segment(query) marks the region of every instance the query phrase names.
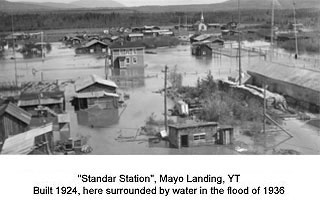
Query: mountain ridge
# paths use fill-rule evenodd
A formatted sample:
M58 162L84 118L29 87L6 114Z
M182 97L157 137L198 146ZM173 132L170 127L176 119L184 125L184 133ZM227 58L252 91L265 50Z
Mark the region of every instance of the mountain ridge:
M151 5L131 7L126 7L116 1L112 0L79 0L69 3L60 3L46 2L42 3L30 2L31 3L23 2L11 2L4 0L0 0L0 11L21 11L44 10L84 9L107 8L124 8L130 10L134 10L142 12L168 12L183 11L187 12L194 11L219 11L236 10L238 7L238 0L230 0L225 2L212 4L203 4L181 5L171 5L167 6ZM270 9L272 0L240 0L240 9ZM316 8L320 9L320 0L295 0L297 9L306 8ZM277 0L280 4L280 6L276 4L275 7L279 9L289 9L293 8L292 0Z

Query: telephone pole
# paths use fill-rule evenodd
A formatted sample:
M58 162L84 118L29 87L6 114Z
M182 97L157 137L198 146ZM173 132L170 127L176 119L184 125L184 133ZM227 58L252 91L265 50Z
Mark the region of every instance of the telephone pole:
M296 16L296 12L295 3L293 0L293 4L294 20L294 26L295 42L295 47L296 49L295 53L296 51L295 55L295 59L299 58L298 57L298 47L297 32L297 27Z
M242 76L241 61L241 39L240 24L241 17L240 6L240 0L238 0L238 46L239 62L239 85L242 85Z
M165 128L166 133L167 131L168 126L167 115L167 77L168 67L166 64L164 71L163 70L164 74L164 116Z
M272 0L272 10L271 25L271 60L272 60L274 49L273 50L274 38L274 0Z
M13 15L11 15L12 32L12 36L13 52L14 63L15 75L15 84L18 88L18 78L17 69L16 58L15 45L16 47L15 43L14 32Z

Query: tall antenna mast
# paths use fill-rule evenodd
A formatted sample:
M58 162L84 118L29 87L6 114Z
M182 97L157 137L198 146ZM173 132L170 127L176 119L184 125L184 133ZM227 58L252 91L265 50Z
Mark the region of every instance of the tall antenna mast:
M15 70L15 84L18 88L18 78L17 71L16 58L15 45L16 47L15 43L14 34L13 17L13 13L11 16L12 31L12 35L13 49L14 66Z
M296 11L295 4L294 0L293 0L293 4L294 20L294 26L295 42L295 49L296 47L295 55L295 59L299 58L298 57L298 47L297 32L297 28L296 15Z
M273 50L274 40L274 0L272 0L272 11L271 26L271 45L270 43L271 47L271 58L273 57L273 53L274 49Z
M240 24L241 19L240 4L240 0L238 0L238 45L239 61L239 85L242 85L242 76L241 61L241 39Z

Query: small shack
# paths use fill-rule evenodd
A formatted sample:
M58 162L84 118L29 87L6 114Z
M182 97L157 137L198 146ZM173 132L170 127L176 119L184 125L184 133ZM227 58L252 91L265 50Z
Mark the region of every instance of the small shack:
M33 115L36 115L37 111L35 110L40 106L42 106L47 107L57 113L63 113L64 109L65 109L64 98L64 92L60 91L55 91L57 92L32 92L26 92L22 93L18 102L18 106L25 110Z
M74 51L78 54L95 54L108 53L108 44L98 40L94 39L92 40L84 45L84 46L78 48Z
M199 43L201 44L195 43L197 44L193 44L192 49L192 55L199 56L212 56L212 49L209 45L204 43Z
M178 148L185 147L189 147L205 145L212 145L216 144L217 139L218 127L218 123L214 122L198 122L196 123L191 123L181 124L169 125L169 138L170 144L174 147Z
M216 145L214 144L223 145L228 145L233 142L234 136L233 128L229 126L225 126L219 127L218 123L214 122L195 122L193 123L177 124L173 125L169 125L169 138L170 144L174 147L178 148L185 147L193 147L207 145Z
M9 103L0 106L0 143L2 142L9 137L27 131L29 128L30 123L31 119L31 114L30 114L17 106L11 103Z
M96 75L92 75L82 80L78 80L75 85L76 94L72 102L73 106L74 106L76 111L83 110L93 107L97 106L101 109L118 109L118 104L119 96L116 92L118 86L114 82L110 80L106 80Z

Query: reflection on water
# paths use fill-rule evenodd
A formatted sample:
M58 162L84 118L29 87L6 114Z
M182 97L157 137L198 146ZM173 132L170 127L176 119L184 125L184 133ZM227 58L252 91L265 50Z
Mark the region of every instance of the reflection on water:
M118 109L102 109L96 108L98 109L91 109L78 111L77 114L78 124L85 126L92 127L98 127L102 128L105 127L109 127L119 122L119 113Z
M172 48L161 48L157 50L157 55L145 55L146 68L123 70L105 70L105 61L103 59L88 55L76 56L73 49L65 49L61 48L61 44L57 43L52 45L52 52L47 55L45 62L42 63L40 59L28 60L18 59L17 62L18 71L20 80L25 81L40 80L42 71L45 80L68 79L74 79L94 74L114 80L119 87L120 92L124 91L130 95L130 99L126 101L126 106L117 110L102 110L89 113L82 111L76 115L73 108L67 100L67 112L71 113L71 132L73 137L79 135L89 137L88 144L93 147L93 154L213 154L235 154L235 151L223 146L206 146L195 148L171 149L164 145L160 144L154 144L151 148L146 137L138 136L135 141L119 141L119 136L131 137L136 136L138 129L145 125L146 119L153 114L159 119L163 119L164 107L163 102L164 100L163 95L153 93L164 87L164 75L162 71L165 65L169 65L169 71L176 70L183 75L183 85L195 86L198 80L196 79L205 77L210 70L214 78L226 78L229 76L237 76L238 72L238 59L224 56L214 56L211 58L199 58L191 55L190 46L180 46ZM0 79L5 81L14 80L14 65L12 60L5 60L0 62ZM252 57L244 56L242 60L243 71L249 66L260 60L260 57ZM295 126L288 123L286 125L297 137L300 136L301 125ZM69 99L74 95L74 87L70 85L66 91L66 98ZM173 102L168 99L168 108L173 107ZM318 140L313 136L312 141ZM33 75L32 68L36 70ZM293 148L289 144L287 148ZM303 142L303 140L297 140Z
M109 78L115 82L121 89L126 89L143 87L145 84L145 80L146 76L145 75L145 71L144 67L133 67L135 68L119 69L111 69L111 75L107 77Z

